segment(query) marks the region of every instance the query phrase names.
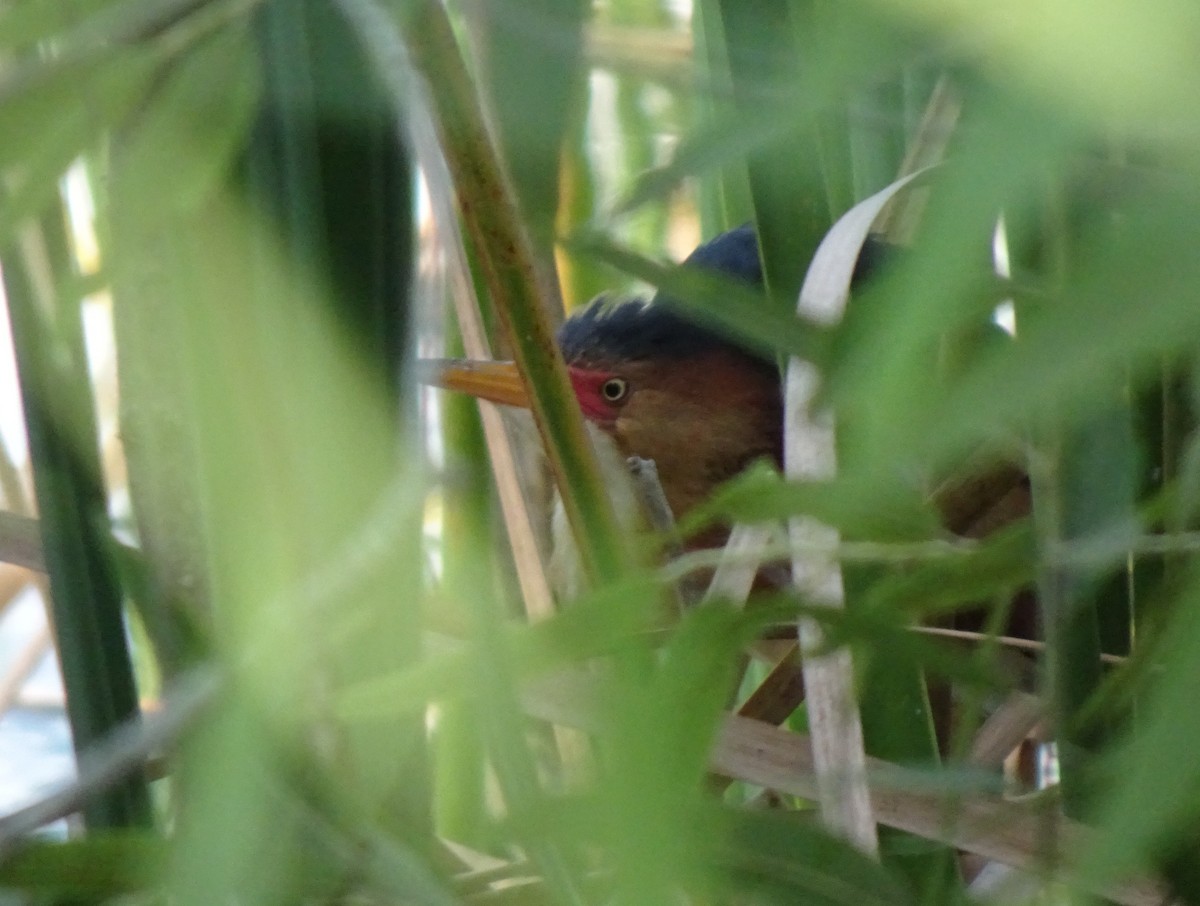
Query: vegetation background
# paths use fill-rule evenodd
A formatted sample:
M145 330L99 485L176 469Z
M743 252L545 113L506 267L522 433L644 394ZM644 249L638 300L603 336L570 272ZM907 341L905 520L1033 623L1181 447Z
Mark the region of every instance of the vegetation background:
M1184 0L970 3L959 0L607 0L73 0L0 0L0 258L28 441L28 464L0 456L6 597L44 573L80 770L78 782L0 820L0 884L7 902L619 902L944 903L976 897L1008 902L1200 902L1200 711L1193 707L1200 657L1194 527L1200 481L1193 360L1200 322L1196 213L1200 207L1200 8ZM816 362L839 427L838 476L822 483L752 473L694 518L766 523L811 513L838 531L847 607L833 614L799 593L750 610L712 603L664 624L658 601L680 570L634 554L613 518L547 337L557 320L600 290L649 286L682 290L699 315L761 347ZM821 829L803 706L770 725L733 715L770 668L752 667L731 704L744 648L768 629L787 636L800 615L820 620L829 643L853 652L875 816L885 827L877 859ZM487 409L417 390L417 357L460 349L518 359L528 375L544 444L580 536L590 587L567 609L551 607L539 554L546 496L530 441ZM911 250L830 326L797 323L794 300L817 247L855 203L891 186L898 198L875 227ZM1030 511L993 532L953 537L939 525L935 492L1009 463L1027 473ZM721 293L668 267L700 239L751 220L761 235L765 293ZM1007 796L997 756L982 757L1000 716L1014 719L1001 758L1038 722L1056 743L1058 782ZM1000 628L1020 591L1036 594L1043 619L1033 688L1013 678ZM943 760L936 749L926 685L953 680L962 715ZM983 605L986 631L951 646L910 626ZM85 313L115 344L120 395L90 359ZM1021 869L990 888L964 874L958 851ZM77 815L70 840L34 833L63 815ZM992 328L996 309L1009 311L1015 337ZM911 188L894 182L930 166Z

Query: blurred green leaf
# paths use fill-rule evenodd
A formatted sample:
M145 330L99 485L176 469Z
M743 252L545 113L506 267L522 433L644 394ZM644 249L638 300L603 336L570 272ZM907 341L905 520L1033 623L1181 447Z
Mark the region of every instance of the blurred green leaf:
M1095 411L1098 400L1093 389L1129 366L1134 381L1140 383L1157 365L1160 356L1185 348L1200 321L1190 296L1199 276L1186 223L1197 201L1194 192L1182 186L1155 186L1123 210L1118 220L1092 223L1077 247L1079 278L1052 304L1030 305L1022 320L1018 343L982 351L979 359L936 407L944 428L928 440L939 452L957 448L971 438L985 438L1003 424L1017 430L1023 420L1052 417L1060 406L1068 420Z
M1200 64L1193 50L1200 35L1200 20L1196 7L1185 0L1159 0L1134 8L1118 0L1060 2L1048 7L1037 0L1024 0L1002 7L981 5L965 0L924 0L900 3L893 0L872 0L871 5L900 21L906 20L945 38L970 44L981 67L995 76L1045 98L1071 116L1093 117L1098 124L1121 120L1145 129L1172 123L1179 137L1190 142L1197 136L1190 87L1200 81Z
M229 679L227 700L182 743L167 790L174 835L31 844L0 867L0 881L23 896L96 899L168 884L171 898L186 902L498 901L949 902L956 883L891 869L938 852L930 840L886 840L882 868L793 814L727 810L711 804L705 759L743 644L769 624L777 637L806 614L860 656L872 750L909 763L933 761L918 670L953 679L958 697L978 701L1009 683L994 652L912 631L910 622L982 607L994 629L1040 570L1069 585L1040 652L1071 690L1058 742L1090 742L1103 728L1126 734L1090 775L1102 806L1095 837L1057 868L1085 884L1163 864L1181 896L1194 898L1200 731L1189 697L1200 660L1190 537L1139 539L1138 532L1188 529L1197 485L1195 400L1184 399L1200 324L1195 246L1200 12L1185 0L980 6L956 0L698 2L697 67L683 64L686 35L673 33L668 75L617 62L588 70L588 16L657 38L682 19L668 0L490 5L493 57L458 58L463 45L436 3L150 0L0 3L0 43L11 55L0 81L0 243L18 307L30 225L54 208L63 172L84 155L99 205L101 276L70 277L63 230L54 233L60 295L115 284L124 440L139 531L138 567L123 574L145 614L203 601L195 651ZM520 232L570 231L616 197L613 219L571 243L568 253L662 288L705 321L763 353L797 353L820 366L839 429L839 476L824 484L787 483L765 470L744 474L678 527L812 515L842 532L850 607L837 618L785 593L767 597L743 614L703 607L673 625L660 608L661 578L688 561L632 572L536 627L518 623L509 583L494 573L482 471L443 497L416 465L417 401L396 388L408 347L413 275L440 302L436 249L412 254L419 212L399 132L425 129L421 92L439 102L450 154L467 151L453 190L431 177L435 212L462 200L477 260L496 265L492 291L532 299L516 249ZM812 329L750 290L655 264L695 231L698 193L702 234L756 218L772 293L785 298L832 217L896 173L936 73L963 101L910 251L858 292L837 329ZM1064 524L1041 546L1024 514L986 538L948 541L922 486L996 462L1015 463L1031 438L1063 437ZM450 857L435 836L422 751L435 732L442 828L505 857L494 886ZM504 184L471 173L490 161L472 99L491 94L522 205L522 222L495 216ZM1133 643L1133 658L1104 675L1071 623L1096 602L1108 637ZM532 713L589 729L597 749L573 781ZM941 793L950 827L953 799L979 778L956 768L888 779ZM550 430L570 447L567 385L539 379ZM437 648L422 611L446 601L469 636ZM600 508L583 506L603 564L623 561ZM439 511L462 545L418 547L424 514ZM544 365L552 341L535 320L517 322L513 338ZM1015 300L1016 338L993 343L996 305ZM1067 249L1043 228L1047 209L1063 214ZM1003 215L1009 275L1001 279L997 221ZM1096 560L1070 559L1091 539L1104 544ZM564 134L573 136L567 169L557 163ZM139 483L156 471L157 508ZM1171 541L1170 556L1129 553ZM423 57L418 89L406 53ZM600 670L551 672L601 659ZM139 431L145 412L163 431Z
M892 874L849 844L827 834L807 812L786 814L768 811L723 810L707 816L715 825L711 831L713 864L729 874L716 880L716 886L731 893L751 891L766 903L811 903L826 906L862 906L866 904L902 904L915 902L911 892Z
M869 538L875 541L906 541L933 538L943 534L938 517L930 503L916 489L898 482L887 489L849 479L832 479L828 483L787 481L770 465L760 464L750 468L717 490L709 500L687 514L679 523L679 532L685 536L716 520L752 523L779 520L799 514L810 515L852 537Z
M917 619L927 619L945 612L990 601L998 596L1011 594L1033 581L1036 559L1035 538L1027 519L995 533L969 553L959 556L936 558L893 574L879 576L863 595L863 608L902 611Z
M703 796L708 751L717 730L718 720L733 683L737 649L750 638L738 612L718 605L697 608L686 615L664 647L658 667L648 676L619 675L613 689L620 709L608 708L601 745L605 763L603 792L604 806L612 810L605 823L607 843L614 853L618 889L627 897L647 896L650 901L665 895L678 885L688 886L689 879L703 867L696 827L681 824L677 817L691 813Z
M747 172L763 268L763 278L767 296L783 311L791 313L809 262L835 216L825 196L818 139L813 123L806 121L790 135L756 143L747 153ZM779 0L729 0L720 3L734 101L743 109L772 105L783 86L804 83L802 65L801 25L795 20L807 5Z
M538 0L532 3L501 0L471 9L468 21L475 44L480 87L497 133L499 149L533 240L539 262L553 272L552 254L561 175L560 157L568 129L586 95L585 74L581 59L583 30L591 5L583 0Z
M638 577L589 593L553 617L531 625L513 624L501 628L511 662L520 670L520 676L532 676L544 670L619 651L657 620L652 603L658 598L658 587L646 577ZM346 719L368 719L376 715L390 715L421 708L429 702L468 694L476 680L474 664L478 654L469 643L438 653L430 653L408 671L371 680L348 688L339 696L338 709ZM478 640L474 644L494 644L497 640L491 637Z
M54 0L23 0L16 3L8 3L0 8L0 44L9 49L24 49L41 41L60 37L62 33L85 21L99 11L119 5L120 0L81 0L68 4L63 4Z
M158 182L168 173L173 190L155 196L152 189L142 197L157 197L163 205L176 205L184 210L196 208L210 195L219 181L228 177L254 116L259 87L256 66L246 28L232 28L222 31L189 52L154 89L149 101L133 117L133 125L124 132L122 153L126 170L131 177ZM126 191L138 191L133 185Z
M166 839L149 833L117 832L91 836L85 839L60 842L30 841L0 862L0 887L15 888L44 895L105 898L137 892L145 892L161 883L169 859L170 845Z
M30 69L0 86L0 133L7 137L0 145L0 166L12 173L4 199L0 203L0 241L7 241L17 228L42 211L58 192L59 180L70 164L86 151L95 150L97 141L132 110L143 96L158 65L155 54L137 52L43 70ZM88 94L81 94L78 86L87 84Z
M640 182L642 192L652 192L655 179L664 187L672 184L672 177L663 175L668 169L686 173L684 158L690 155L698 161L704 154L696 148L706 140L696 136L708 136L711 126L730 119L733 103L726 42L719 0L699 0L693 6L693 31L694 55L708 82L708 90L698 93L697 102L702 111L701 120L693 134L684 137L670 163L657 171L650 171ZM731 150L730 154L716 154L714 162L720 169L715 176L700 180L699 203L702 235L709 236L753 219L753 210L743 154ZM730 137L754 133L754 129L718 129L715 134ZM635 197L626 204L637 203Z
M819 327L797 321L793 315L771 308L757 290L713 274L698 272L694 268L668 267L643 257L605 236L587 233L569 240L569 247L592 256L648 283L688 306L688 311L700 321L726 333L752 348L766 354L784 352L814 359L826 335Z
M1165 645L1148 694L1141 700L1136 726L1114 755L1106 775L1114 781L1097 813L1098 834L1082 854L1080 869L1082 875L1107 881L1122 878L1146 867L1154 857L1171 854L1173 841L1189 839L1200 816L1200 762L1192 755L1200 745L1200 720L1194 706L1196 665L1200 663L1200 611L1196 598L1198 588L1194 574L1186 590L1180 595L1164 635Z

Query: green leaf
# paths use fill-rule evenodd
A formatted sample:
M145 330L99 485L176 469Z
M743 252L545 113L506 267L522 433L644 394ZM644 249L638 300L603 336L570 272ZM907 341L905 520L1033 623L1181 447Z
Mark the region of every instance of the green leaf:
M708 756L723 707L733 687L738 648L751 639L739 612L717 605L700 607L688 613L663 649L660 663L649 677L622 676L614 686L620 708L610 709L601 743L605 756L604 805L611 810L606 825L617 868L618 882L631 890L666 891L687 880L704 864L697 851L700 843L695 827L681 827L678 816L692 814L706 793L704 779Z
M1185 0L1158 0L1138 10L1118 0L1067 0L1048 8L1036 0L1021 0L1003 7L982 7L968 0L873 0L883 17L969 43L981 65L1008 83L1037 94L1072 115L1084 114L1108 128L1116 119L1136 128L1171 120L1180 130L1180 135L1193 136L1196 125L1189 86L1200 80L1200 63L1193 51L1200 32L1195 6Z
M581 253L585 253L644 281L683 303L697 320L722 331L764 354L781 352L813 359L819 356L825 334L820 328L797 321L793 315L770 306L761 293L745 285L691 268L666 266L650 260L604 236L597 234L583 234L568 240L568 246Z
M9 3L0 8L0 44L10 50L27 48L40 42L58 38L66 31L82 23L98 12L120 5L119 0L79 0L66 4L52 0L21 0L21 2Z
M1195 677L1200 663L1200 587L1193 576L1185 592L1178 597L1173 615L1165 629L1166 644L1149 694L1139 703L1137 724L1112 761L1108 774L1114 781L1097 816L1098 834L1080 857L1080 874L1103 882L1123 878L1147 865L1153 857L1172 854L1173 842L1191 838L1200 815L1200 761L1193 756L1200 746L1200 714L1195 707Z
M123 192L137 192L141 198L183 212L198 208L229 175L255 115L259 88L257 70L245 25L226 28L197 45L176 62L122 135L121 162L125 175ZM143 209L143 216L152 216L148 203Z
M644 576L596 590L573 602L568 609L535 624L510 624L502 629L503 641L493 636L484 640L482 644L502 644L510 648L509 656L522 678L598 655L618 653L656 620L652 604L658 597L657 585ZM382 715L393 715L423 708L430 702L476 693L477 673L473 666L478 656L470 644L427 655L408 670L366 681L344 689L338 700L338 712L348 720L369 719Z
M871 482L861 482L851 478L836 478L826 482L803 482L786 480L771 466L759 463L719 488L708 501L690 512L679 523L679 532L685 536L716 520L752 523L780 520L795 515L806 514L837 528L850 537L880 541L907 541L938 537L942 532L936 511L917 489L897 481L882 488Z
M912 894L892 873L845 841L832 837L817 824L810 813L723 810L708 817L714 822L712 861L730 874L717 884L731 892L749 890L757 892L769 902L816 904L820 906L866 906L872 904L895 906L914 902Z
M123 832L92 835L85 839L62 842L30 841L0 862L0 886L21 889L30 893L96 897L109 897L141 891L157 886L169 861L170 844L163 838L148 833Z
M60 177L77 158L94 149L98 140L137 106L157 68L156 55L143 51L130 51L121 55L68 65L24 70L24 78L12 79L0 89L0 133L6 137L0 145L0 166L12 174L0 206L0 241L7 241L13 231L44 210L58 191ZM80 92L80 85L87 85L87 92Z

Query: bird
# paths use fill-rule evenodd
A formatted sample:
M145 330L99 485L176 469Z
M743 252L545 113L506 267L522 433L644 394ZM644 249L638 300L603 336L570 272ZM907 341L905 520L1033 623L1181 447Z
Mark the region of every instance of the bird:
M660 290L651 297L620 298L604 292L562 323L556 339L620 521L636 520L640 505L628 482L628 460L652 460L670 514L678 520L711 496L713 490L758 460L782 464L782 390L780 369L773 356L743 344L696 321L681 301ZM424 370L427 382L501 404L527 406L526 396L513 363L446 360ZM757 235L749 224L725 232L694 249L681 266L761 289L763 282ZM554 560L550 570L560 576L573 574L559 539L569 537L561 511L553 516ZM728 528L712 525L684 542L687 549L722 546L728 534ZM559 585L574 589L578 582L560 577Z
M652 460L672 515L678 519L709 498L713 491L757 460L782 466L783 393L780 367L775 357L696 321L683 302L660 290L650 298L617 299L604 293L563 323L556 337L580 408L594 435L614 451L615 457L600 449L602 461ZM743 224L699 245L682 263L682 267L762 289L763 277L757 234L752 225ZM452 361L440 364L429 379L432 383L505 405L527 404L513 364ZM890 253L885 243L871 236L859 257L854 276L857 285L877 271ZM691 547L719 546L727 533L715 526L689 543Z
M602 296L562 325L557 338L583 415L626 457L653 460L671 513L682 517L710 496L713 490L758 459L780 464L782 455L782 399L780 373L776 360L694 321L680 302L661 291L649 300L615 301ZM749 225L724 233L696 249L683 263L683 267L712 273L757 287L762 285L757 239Z
M635 520L639 505L623 476L630 458L653 461L668 506L675 520L686 516L718 488L757 460L781 467L783 451L783 375L773 355L698 322L686 304L660 290L649 298L619 298L604 293L562 324L556 336L577 401L593 439L620 520ZM979 537L1028 512L1028 484L1020 467L1005 466L957 475L930 493L945 528L953 535ZM524 388L513 362L439 360L428 363L423 378L429 383L501 404L528 406ZM681 267L761 289L764 284L757 233L749 223L716 235L685 258ZM861 248L850 285L855 292L902 261L907 252L872 234ZM686 549L721 547L728 537L728 527L711 524L683 542ZM1023 618L1013 629L1032 637L1034 620ZM552 535L557 539L570 536L559 513Z
M603 294L563 323L556 337L578 405L590 430L620 520L634 518L639 504L621 477L629 458L652 460L672 516L682 518L710 497L716 489L757 461L783 466L783 379L776 357L697 321L683 302L660 290L650 298L619 299ZM949 533L976 537L1015 517L1009 505L1015 494L1017 517L1028 508L1023 474L1013 468L960 477L933 501ZM681 266L761 289L764 283L757 234L748 224L717 235L687 256ZM513 362L439 361L425 376L430 383L501 404L527 406L526 395ZM549 570L563 598L570 599L581 587L560 505L553 518L554 550ZM856 291L892 266L905 253L874 235L863 245L850 286ZM726 544L729 526L711 525L683 542L686 549L718 548ZM758 588L778 587L788 581L767 566L758 575L770 579Z
M629 459L652 460L671 516L679 520L710 497L715 489L759 460L781 468L783 452L782 372L775 356L698 322L683 302L660 290L649 298L619 298L603 293L562 324L556 337L578 405L590 430L620 518L628 520L637 507L619 474ZM682 267L762 290L764 282L757 234L752 224L742 224L703 243L684 259ZM429 383L504 405L529 405L514 363L442 360L429 363L423 377ZM876 237L868 238L853 273L856 286L879 271L893 253L891 247ZM712 525L684 541L687 549L721 547L729 534L727 526Z

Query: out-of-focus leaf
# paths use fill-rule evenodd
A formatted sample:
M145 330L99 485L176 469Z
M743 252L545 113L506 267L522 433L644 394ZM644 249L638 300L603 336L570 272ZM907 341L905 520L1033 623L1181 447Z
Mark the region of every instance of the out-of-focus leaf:
M983 603L993 600L996 595L1010 594L1033 580L1036 558L1036 549L1032 529L1027 520L996 533L968 554L931 560L911 569L878 578L864 594L863 605L870 608L901 609L916 618L933 616L947 609L958 609L965 603Z
M1083 728L1075 718L1102 680L1100 617L1101 607L1124 611L1127 626L1130 612L1128 563L1071 566L1052 562L1053 547L1063 542L1137 532L1135 499L1136 457L1128 390L1116 369L1112 378L1096 396L1101 400L1099 412L1074 429L1049 439L1031 467L1034 519L1042 555L1037 584L1042 625L1050 656L1048 677L1056 724L1061 728L1057 740L1064 811L1071 817L1085 819L1094 792L1090 769L1094 759L1108 739L1110 728L1098 720Z
M786 138L757 143L747 154L747 170L767 296L784 310L790 312L811 258L835 216L824 196L818 135L810 121ZM800 63L804 57L800 42L801 24L794 20L800 5L770 0L722 0L720 4L734 100L741 107L772 106L783 85L806 85Z
M1154 856L1174 855L1172 843L1192 836L1200 814L1200 760L1193 757L1200 745L1200 714L1195 707L1195 677L1200 658L1200 607L1197 600L1197 586L1194 575L1186 592L1177 599L1175 611L1164 633L1165 645L1151 691L1139 704L1137 727L1114 756L1108 776L1120 780L1112 786L1097 816L1098 834L1082 855L1079 872L1087 877L1106 881L1122 878L1147 865Z
M1053 304L1031 306L1023 319L1018 343L986 349L936 408L942 429L927 438L927 446L943 453L961 448L965 442L995 434L998 425L1020 426L1021 422L1062 412L1068 418L1095 408L1097 382L1128 367L1136 382L1158 367L1159 356L1184 349L1200 325L1200 313L1190 300L1200 279L1200 267L1187 226L1198 199L1190 188L1161 186L1124 210L1119 220L1090 224L1078 247L1079 276Z
M693 32L694 54L698 67L707 77L709 90L698 95L697 104L706 115L696 131L703 132L707 125L730 119L733 103L727 51L719 0L699 0L693 6ZM719 171L711 177L699 180L699 204L702 235L709 236L754 218L743 155L718 160ZM674 159L664 170L679 165L683 147L689 140L689 136L683 139ZM740 129L729 129L728 135L742 134ZM663 185L672 184L669 178Z
M791 122L781 120L774 108L766 108L735 115L727 115L702 126L684 138L668 163L645 171L638 176L631 191L616 204L613 213L622 214L634 210L649 202L667 197L687 178L706 175L713 170L739 160L750 150L767 141L780 140L792 134ZM737 208L742 211L742 219L722 225L731 226L750 218L750 211Z
M715 811L710 815L713 864L730 873L714 881L718 888L731 892L754 891L766 902L820 904L824 906L865 906L871 904L894 906L914 902L911 891L889 871L848 843L829 835L805 812L785 814L769 811Z
M697 319L734 337L764 354L785 352L811 359L818 356L825 334L820 328L797 321L791 314L780 311L767 304L762 294L744 285L690 268L670 267L651 261L604 236L589 234L570 239L570 246L647 282L685 304Z
M41 70L25 70L23 78L10 78L0 93L0 128L7 137L0 151L0 165L8 167L49 157L60 158L69 150L77 156L91 141L134 105L157 63L149 53L132 53L123 56ZM86 95L80 92L81 83L90 88Z
M932 506L917 489L898 482L890 488L881 488L871 483L833 478L828 482L802 482L785 480L773 467L763 464L747 470L717 490L707 502L689 512L678 524L681 534L686 535L715 520L752 523L778 520L799 514L807 514L839 529L850 537L880 541L904 541L937 537L941 531L937 514Z
M1112 119L1143 127L1173 123L1180 137L1194 141L1197 129L1191 87L1200 81L1200 61L1193 50L1200 39L1200 12L1186 0L1158 0L1135 8L1118 0L1071 0L1047 6L1035 0L983 7L969 0L921 0L915 3L892 0L873 0L872 5L900 21L906 20L971 47L985 70L1059 106L1070 116L1093 116L1098 123L1110 124Z
M542 264L551 267L556 218L559 208L560 158L565 136L585 95L585 73L581 64L582 32L591 5L583 0L543 0L519 2L502 0L472 8L470 24L478 44L479 82L487 100L499 147L531 234L535 252Z
M610 713L602 743L606 758L602 805L612 810L608 843L615 855L618 887L647 894L646 901L655 901L701 869L698 829L681 827L677 816L693 812L705 791L703 780L707 759L724 702L733 683L737 649L751 638L736 610L710 605L689 612L663 650L661 662L650 677L621 677L615 686L621 710Z
M146 890L159 882L169 859L169 844L163 838L146 833L123 832L89 836L85 839L62 842L35 841L28 843L0 862L0 886L47 894L98 897L109 897Z
M119 56L48 70L29 71L27 78L0 87L0 134L6 137L0 144L0 167L10 170L8 190L0 205L0 241L5 239L29 218L40 213L58 190L59 178L80 154L93 148L98 138L133 109L146 90L158 64L151 53L132 51ZM80 90L80 85L87 85L87 93Z
M513 625L504 632L512 663L526 676L591 657L614 653L656 622L653 603L658 597L657 585L647 578L639 577L601 589L573 602L571 606L553 617L532 625ZM478 655L468 646L429 654L407 671L370 680L345 689L338 699L338 711L349 720L366 719L420 709L430 702L469 693L477 678L473 665ZM496 644L495 639L484 639L483 644Z
M1014 676L1005 667L977 657L972 649L966 646L956 646L948 640L927 636L906 622L894 621L890 626L877 622L867 622L860 628L849 620L846 628L832 627L837 639L845 638L849 644L858 643L868 665L884 661L943 680L961 684L961 688L992 693L1007 691L1018 685L1019 676ZM897 761L927 763L932 759L927 749L916 754L902 753L896 755ZM909 721L916 719L912 714L892 716Z
M0 45L10 49L24 48L46 39L60 36L63 32L82 22L99 10L117 5L120 0L80 0L66 5L54 0L23 0L16 3L9 3L0 8Z
M1062 155L1068 134L1062 125L1047 121L1034 138L1013 139L1021 118L1038 114L979 88L971 97L980 107L980 121L962 134L957 155L936 172L921 238L913 250L856 294L825 369L825 396L839 414L839 423L852 427L854 446L839 450L841 468L873 475L948 467L976 453L975 445L994 443L1004 427L1017 427L982 415L989 405L1005 404L1016 408L1033 397L989 385L993 398L982 400L973 395L971 409L948 414L943 403L945 395L961 393L966 377L957 374L951 387L938 386L938 364L944 336L985 322L1000 300L985 281L990 263L990 243L998 210L1009 200L1027 197L1046 161ZM966 422L974 424L970 444L961 434L954 439L953 454L943 446ZM936 447L943 459L930 460L929 447ZM968 374L978 374L977 362Z
M69 271L66 212L60 206L52 209L39 227L26 230L21 244L0 244L4 293L7 303L41 534L41 545L50 586L49 598L75 752L80 756L140 712L123 614L124 593L112 553L115 544L107 514L107 492L98 454L98 420L93 401L79 300L64 297L57 286L57 274ZM106 829L148 825L151 819L149 789L142 775L121 778L99 791L82 807L89 829Z
M129 178L159 182L169 173L173 191L164 193L145 192L143 197L156 197L165 205L174 205L186 210L197 207L213 190L217 182L228 175L253 118L258 90L257 71L246 29L235 27L222 31L188 53L153 92L149 104L137 112L133 125L124 133L122 153Z

